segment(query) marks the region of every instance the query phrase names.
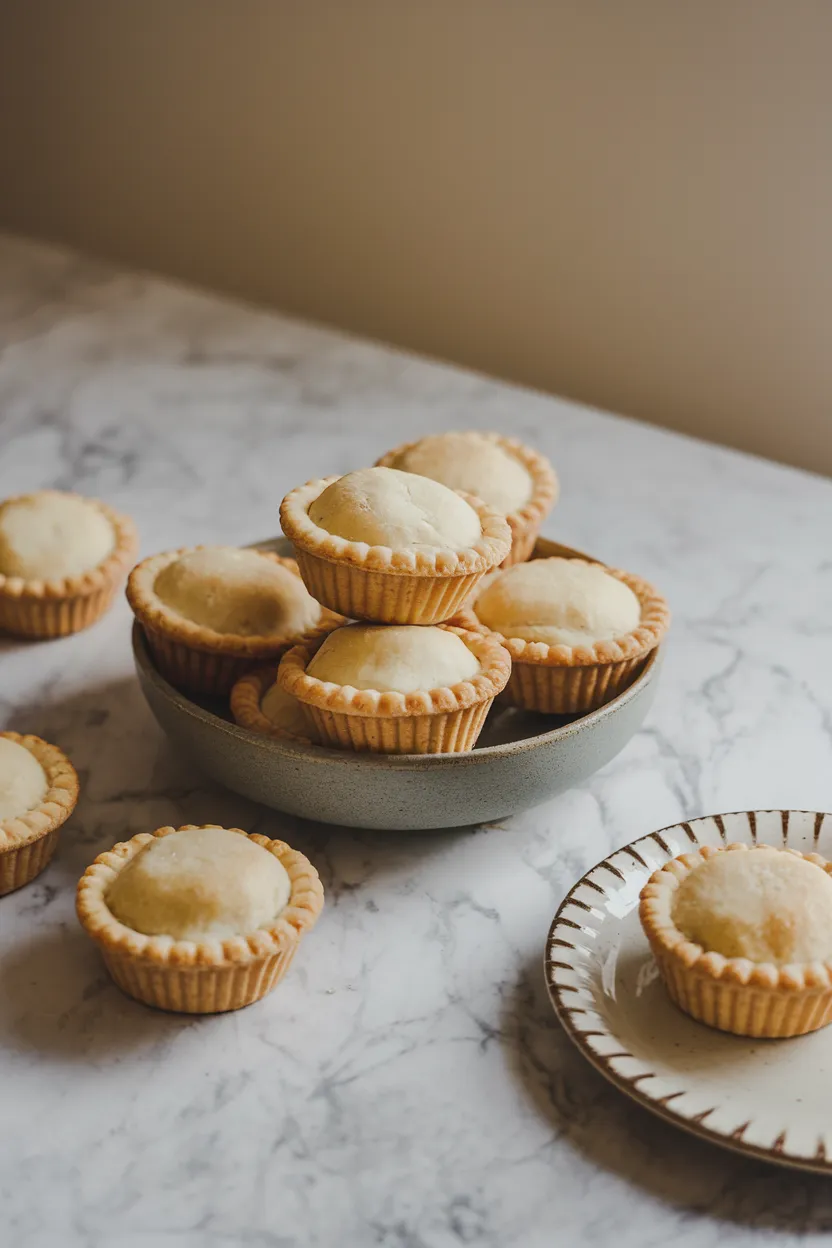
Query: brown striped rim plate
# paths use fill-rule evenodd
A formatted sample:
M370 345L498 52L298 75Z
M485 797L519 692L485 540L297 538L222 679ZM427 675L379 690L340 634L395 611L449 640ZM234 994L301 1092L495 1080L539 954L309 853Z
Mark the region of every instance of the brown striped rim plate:
M549 932L545 953L545 978L555 1012L573 1042L604 1076L634 1100L673 1124L721 1146L786 1166L832 1174L832 1027L788 1040L757 1040L722 1033L691 1020L672 1004L664 989L638 919L638 895L652 872L674 857L701 846L721 846L735 842L787 847L832 858L832 813L775 810L716 815L680 823L644 837L619 850L592 868L572 889L559 908Z

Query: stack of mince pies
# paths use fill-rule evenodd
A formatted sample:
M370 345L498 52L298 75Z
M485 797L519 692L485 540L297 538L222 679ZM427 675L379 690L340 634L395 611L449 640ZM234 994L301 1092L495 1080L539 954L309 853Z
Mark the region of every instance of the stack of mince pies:
M294 547L300 575L316 600L354 622L291 648L280 662L275 689L269 672L245 676L231 696L237 721L278 735L285 730L293 698L306 716L306 738L340 748L395 753L446 753L472 749L494 699L548 715L575 715L594 709L616 697L636 676L669 627L669 612L664 598L641 578L581 559L532 557L540 525L558 497L557 479L547 460L535 451L497 435L469 432L430 436L382 455L373 468L310 482L288 493L280 508L282 528Z
M511 660L497 638L447 624L486 574L509 557L512 533L504 516L477 497L454 490L432 478L378 465L336 478L317 479L288 493L280 508L282 528L294 546L301 577L320 602L355 621L293 647L280 662L277 686L304 709L313 739L336 748L396 754L457 753L473 749L491 705L509 679Z
M131 572L126 593L158 669L169 682L187 694L228 698L234 721L253 732L295 744L387 753L455 753L473 749L494 700L546 715L576 715L595 709L619 694L637 674L668 628L669 610L662 596L639 577L575 557L533 558L540 525L558 498L558 480L548 460L535 450L496 434L469 431L432 435L389 451L369 468L311 481L288 492L279 509L282 528L294 548L294 559L255 549L203 546L148 557Z

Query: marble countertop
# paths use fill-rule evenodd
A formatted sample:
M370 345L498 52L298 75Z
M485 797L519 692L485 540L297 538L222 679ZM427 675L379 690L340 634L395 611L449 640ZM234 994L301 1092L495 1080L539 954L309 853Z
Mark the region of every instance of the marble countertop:
M318 826L263 810L211 785L168 746L143 702L132 672L125 601L89 634L34 646L0 639L1 726L38 733L64 747L80 771L84 794L52 867L37 883L0 901L0 1241L12 1248L301 1248L610 1245L622 1248L732 1246L755 1241L832 1243L832 1184L735 1157L683 1135L626 1101L575 1053L547 1005L540 962L548 924L566 888L610 849L679 818L748 807L832 808L832 556L832 483L724 450L47 248L0 239L0 496L49 485L100 496L137 518L144 553L200 541L248 542L276 533L279 498L298 481L363 465L403 438L465 425L507 431L546 450L562 475L563 496L545 531L655 580L671 599L676 619L656 705L643 732L585 787L499 826L422 835L368 833ZM288 839L317 863L329 904L286 981L269 999L244 1013L200 1020L157 1014L118 994L73 919L73 884L93 856L116 841L162 824L224 821Z

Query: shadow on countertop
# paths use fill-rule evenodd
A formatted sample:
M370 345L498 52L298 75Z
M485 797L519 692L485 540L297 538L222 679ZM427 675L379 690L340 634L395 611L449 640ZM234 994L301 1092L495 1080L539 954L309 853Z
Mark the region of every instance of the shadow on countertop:
M202 1018L154 1011L124 996L111 982L92 943L73 921L27 935L6 953L0 964L0 999L4 1003L0 1020L0 1045L6 1049L28 1051L70 1064L83 1064L91 1067L168 1043L181 1031L201 1024Z
M511 1071L536 1112L550 1123L554 1133L599 1166L663 1201L687 1209L693 1218L701 1216L764 1231L795 1235L827 1234L832 1228L832 1181L828 1178L781 1167L734 1154L670 1126L630 1100L604 1080L574 1047L554 1015L545 986L541 956L528 962L507 997L499 1035Z

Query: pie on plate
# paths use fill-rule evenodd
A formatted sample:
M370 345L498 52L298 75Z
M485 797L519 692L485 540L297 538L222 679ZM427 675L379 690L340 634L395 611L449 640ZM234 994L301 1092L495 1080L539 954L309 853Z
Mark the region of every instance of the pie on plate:
M801 1035L827 1025L832 1019L832 865L819 855L761 845L732 844L720 849L706 846L671 860L652 875L640 894L640 920L671 998L681 1009L706 1025L739 1035L774 1038Z

